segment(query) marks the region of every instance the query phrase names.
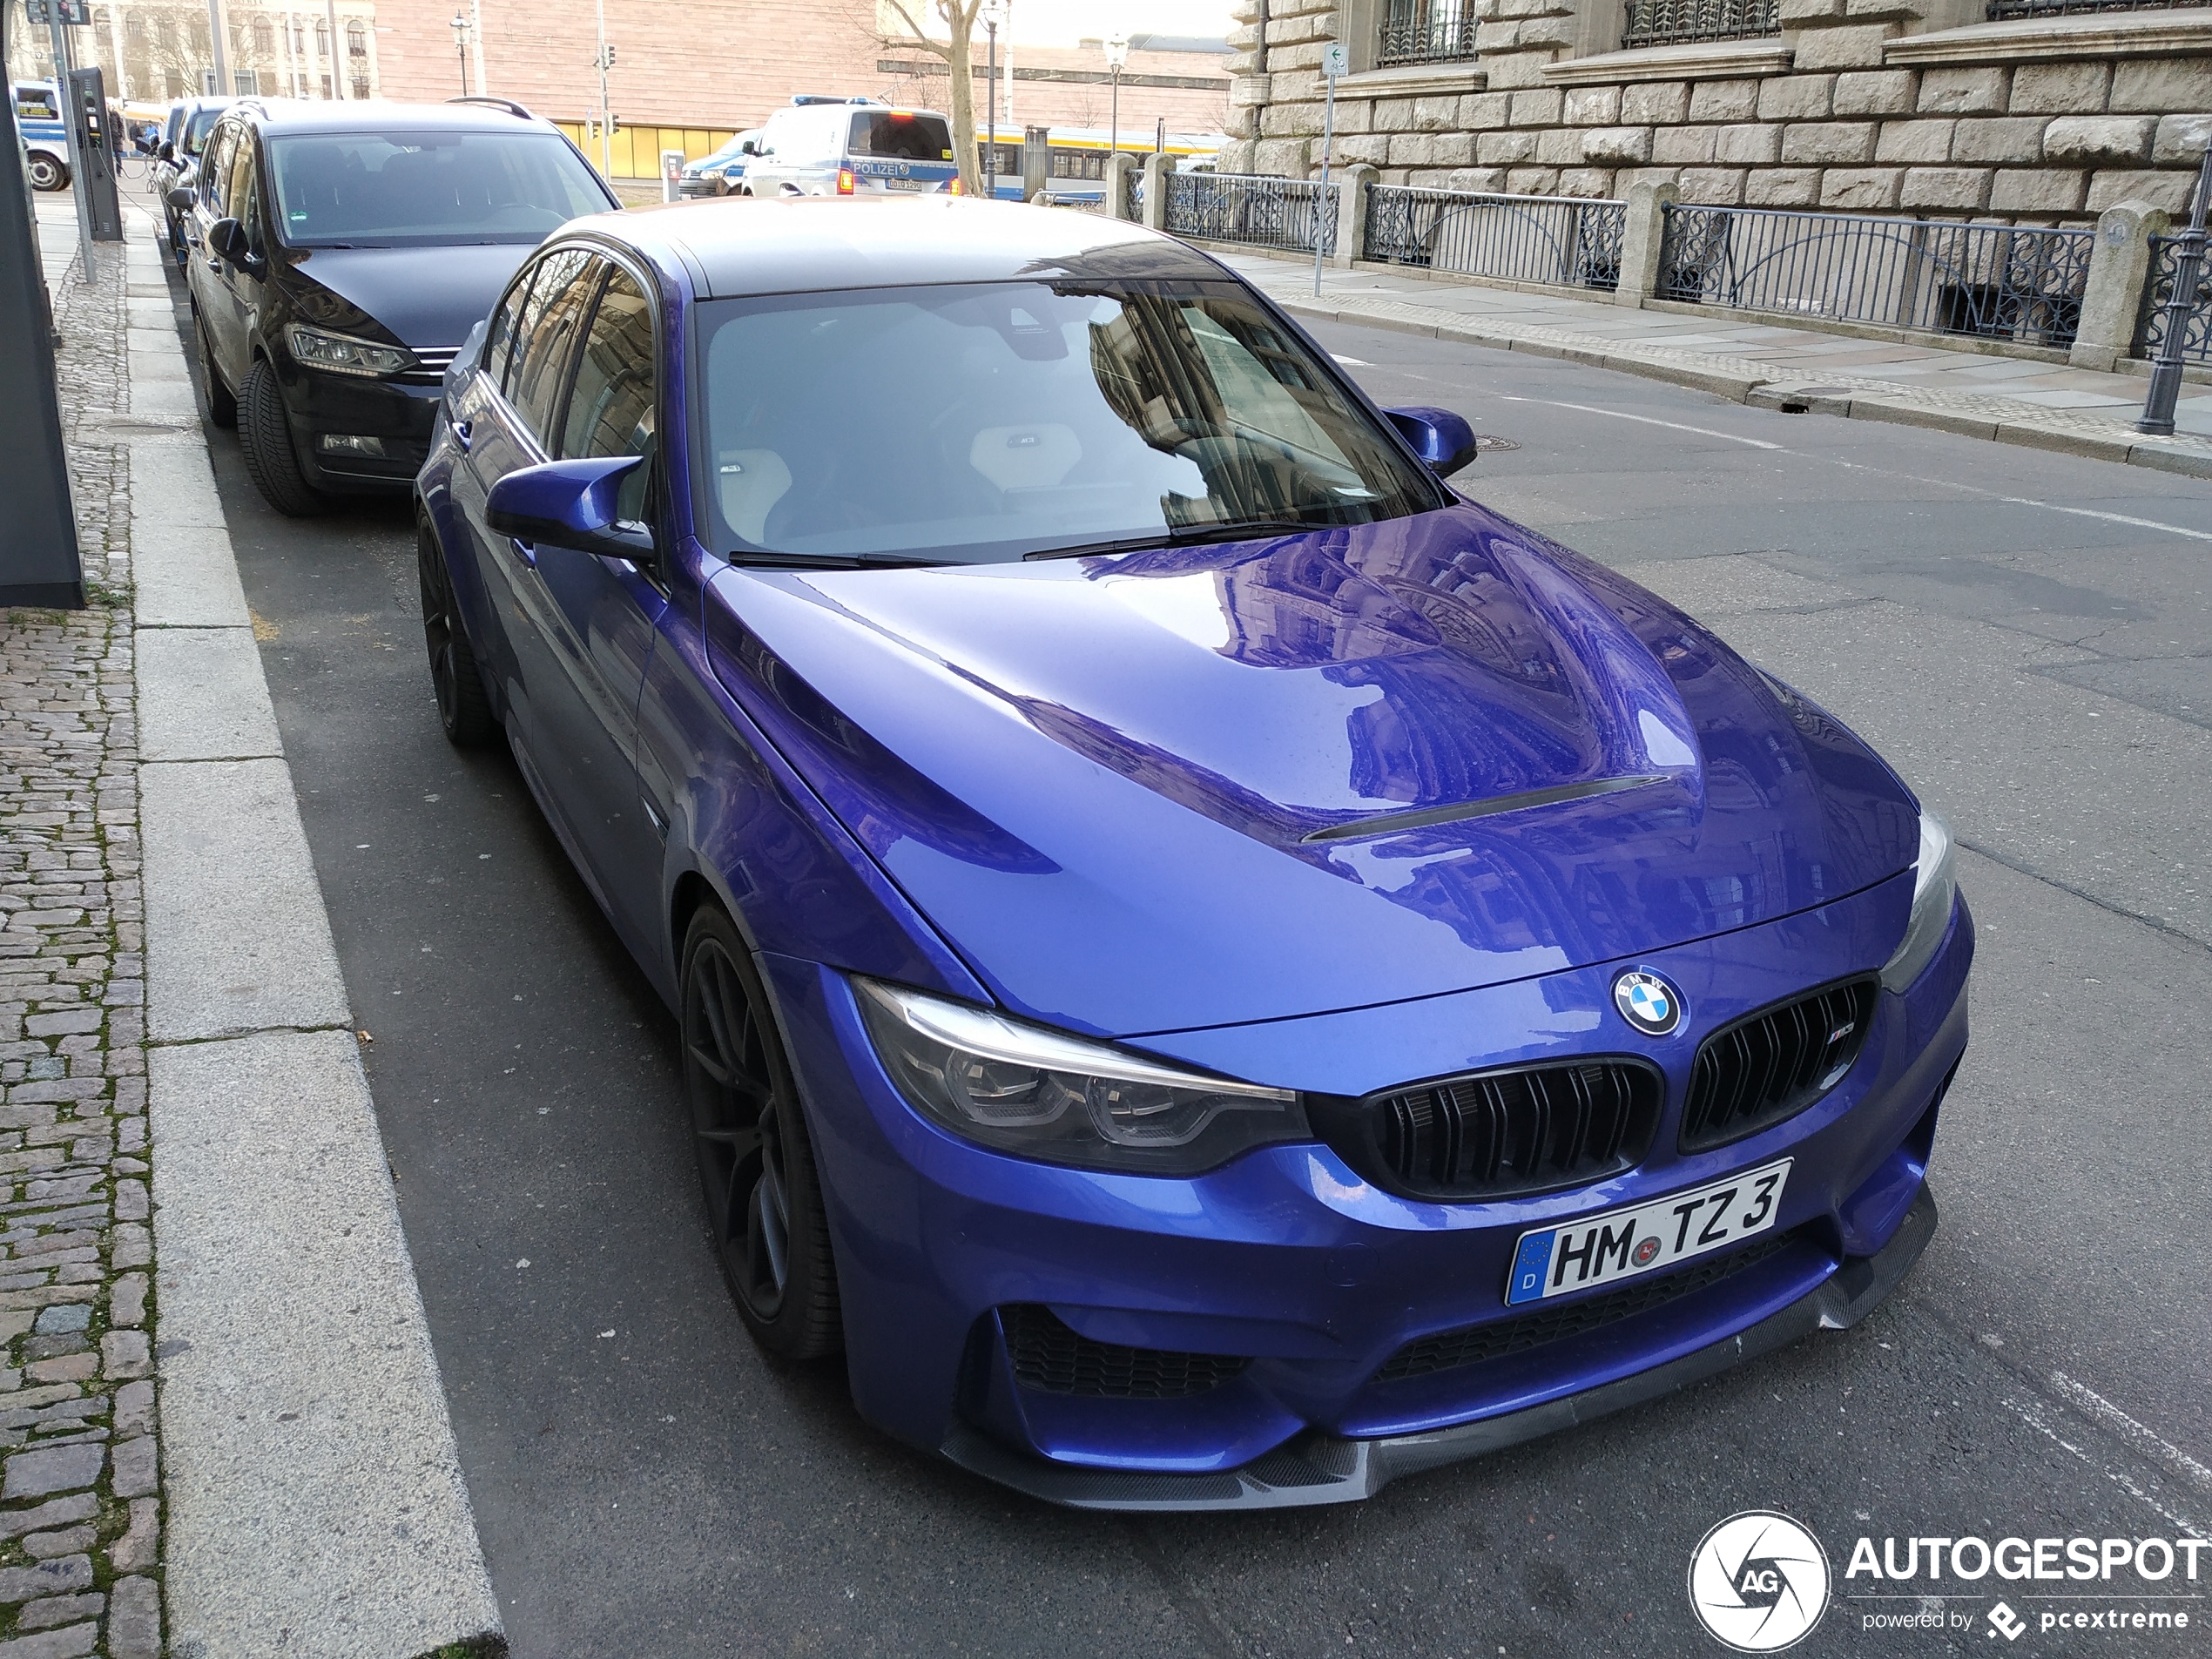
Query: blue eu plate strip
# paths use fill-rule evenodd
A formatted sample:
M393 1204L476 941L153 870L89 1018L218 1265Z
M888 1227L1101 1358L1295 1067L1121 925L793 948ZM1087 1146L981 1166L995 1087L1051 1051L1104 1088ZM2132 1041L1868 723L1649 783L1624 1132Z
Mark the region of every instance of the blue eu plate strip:
M1556 1230L1525 1235L1520 1242L1506 1298L1507 1305L1540 1299L1556 1237Z

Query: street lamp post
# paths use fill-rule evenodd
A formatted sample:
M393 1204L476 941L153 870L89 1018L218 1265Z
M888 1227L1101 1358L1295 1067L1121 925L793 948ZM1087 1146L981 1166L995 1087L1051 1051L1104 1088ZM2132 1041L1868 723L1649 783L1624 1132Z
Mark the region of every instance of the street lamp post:
M997 155L995 132L997 112L996 75L996 44L998 30L1006 12L1006 0L983 0L978 13L986 28L988 44L987 76L987 199L996 199Z
M1110 128L1108 152L1109 155L1119 152L1118 96L1120 77L1128 59L1129 42L1125 35L1117 32L1107 38L1104 44L1106 60L1111 75Z
M462 96L469 95L468 53L469 26L468 18L464 14L456 12L450 24L455 43Z
M2177 239L2178 254L2175 273L2163 308L2164 334L2160 350L2154 359L2145 408L2136 429L2151 435L2172 435L2175 431L2175 415L2184 372L2183 351L2188 318L2197 301L2200 279L2206 256L2208 206L2212 205L2212 145L2208 147L2201 161L2188 227Z

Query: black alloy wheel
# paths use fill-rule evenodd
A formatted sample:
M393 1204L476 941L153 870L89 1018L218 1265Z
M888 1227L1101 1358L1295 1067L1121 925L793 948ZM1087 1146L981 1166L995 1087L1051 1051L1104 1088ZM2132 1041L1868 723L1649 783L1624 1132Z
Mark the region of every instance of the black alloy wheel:
M680 987L685 1080L712 1242L730 1291L748 1328L764 1349L781 1360L806 1360L836 1352L841 1345L839 1303L826 1222L805 1118L763 987L747 948L729 917L710 902L695 914L685 942Z
M295 452L280 385L268 359L257 357L249 370L237 402L241 447L248 474L264 499L280 513L291 517L317 516L326 509L327 499L309 483Z
M419 582L426 647L442 725L448 739L457 747L482 747L495 743L502 733L455 598L450 574L435 532L428 521L417 522Z
M194 331L202 379L206 392L208 421L212 426L226 429L234 428L238 425L239 408L237 399L223 381L216 368L204 323L194 308Z

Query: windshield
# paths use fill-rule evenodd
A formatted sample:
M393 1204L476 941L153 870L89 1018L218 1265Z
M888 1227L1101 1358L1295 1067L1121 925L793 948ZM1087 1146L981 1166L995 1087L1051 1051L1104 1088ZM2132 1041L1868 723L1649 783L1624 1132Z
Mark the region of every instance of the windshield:
M1372 522L1440 506L1441 489L1400 453L1314 355L1234 283L1027 282L732 300L703 305L704 523L717 550L734 557L778 554L795 562L898 556L939 562L992 562L1128 542L1140 544Z
M953 159L953 146L948 129L942 117L904 111L862 112L853 118L849 152L855 157L898 158L911 161L948 162Z
M189 118L180 146L185 154L195 157L201 153L210 135L224 111L222 106L195 111Z
M586 165L563 139L552 132L396 132L281 137L271 140L272 167L283 239L293 246L395 246L462 243L536 243L571 218L607 210L613 205Z

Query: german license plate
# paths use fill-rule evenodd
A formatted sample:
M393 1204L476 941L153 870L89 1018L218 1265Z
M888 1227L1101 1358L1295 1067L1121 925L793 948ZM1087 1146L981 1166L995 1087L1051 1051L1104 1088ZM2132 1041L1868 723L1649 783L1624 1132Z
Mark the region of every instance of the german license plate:
M899 192L923 192L934 188L934 181L909 178L888 177L880 180L887 190Z
M1737 1244L1773 1227L1792 1161L1786 1158L1704 1186L1569 1224L1524 1233L1518 1241L1506 1298L1508 1305L1528 1303L1637 1277Z

